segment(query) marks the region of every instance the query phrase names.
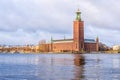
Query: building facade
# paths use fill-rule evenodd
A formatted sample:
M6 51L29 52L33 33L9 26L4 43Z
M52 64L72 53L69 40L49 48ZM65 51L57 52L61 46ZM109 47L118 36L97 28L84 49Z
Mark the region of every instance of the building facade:
M78 10L76 13L76 18L74 22L73 23L73 38L71 39L67 39L55 40L51 39L51 43L49 44L45 44L48 45L49 45L49 50L47 51L54 52L70 52L68 51L73 52L78 52L85 51L89 52L94 51L98 51L99 49L99 40L97 37L96 40L92 39L84 39L84 21L81 20L81 13L79 9Z
M113 48L114 51L116 51L120 50L120 45L114 45Z

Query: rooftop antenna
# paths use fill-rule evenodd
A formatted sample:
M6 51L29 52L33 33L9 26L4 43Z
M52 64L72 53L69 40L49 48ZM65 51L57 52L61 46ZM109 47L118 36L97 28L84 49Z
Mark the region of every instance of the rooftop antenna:
M77 0L77 4L76 2L77 5L78 10L80 7L80 0Z

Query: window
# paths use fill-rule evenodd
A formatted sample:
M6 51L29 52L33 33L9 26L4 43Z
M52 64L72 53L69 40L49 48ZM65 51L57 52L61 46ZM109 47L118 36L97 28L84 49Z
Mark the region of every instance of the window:
M77 42L76 44L76 50L77 48Z

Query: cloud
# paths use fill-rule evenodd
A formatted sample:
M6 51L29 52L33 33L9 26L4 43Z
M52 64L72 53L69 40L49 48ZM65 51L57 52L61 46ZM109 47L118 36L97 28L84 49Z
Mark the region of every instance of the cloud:
M119 17L120 12L119 10L120 6L119 3L120 1L109 0L109 2L107 1L102 0L98 1L94 0L88 1L90 0L84 0L83 3L80 4L83 12L82 11L83 18L85 22L86 32L86 36L89 37L87 36L92 37L92 36L94 37L96 35L100 37L101 42L105 43L110 46L112 46L116 44L120 44L120 37L119 39L120 35L119 37L120 31L119 33L120 27L120 22L119 24L120 18L119 19L120 15Z
M68 38L72 37L72 31L73 21L75 18L75 10L76 12L78 5L77 7L78 4L82 13L82 20L86 21L85 22L85 37L88 38L94 38L99 35L101 42L105 43L109 45L120 44L119 34L120 34L119 30L120 28L120 23L119 25L120 18L119 13L120 15L120 10L119 12L120 7L119 3L120 1L109 0L109 2L104 0L97 1L95 0L80 0L82 1L74 0L48 0L1 0L0 3L0 38L1 36L0 44L37 44L41 39L45 39L49 41L50 37L52 36L57 39L62 38L65 34Z

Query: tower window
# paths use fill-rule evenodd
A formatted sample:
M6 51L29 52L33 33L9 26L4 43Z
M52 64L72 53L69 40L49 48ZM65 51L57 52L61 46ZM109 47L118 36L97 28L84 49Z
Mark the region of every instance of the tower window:
M76 44L76 50L77 48L77 42Z

